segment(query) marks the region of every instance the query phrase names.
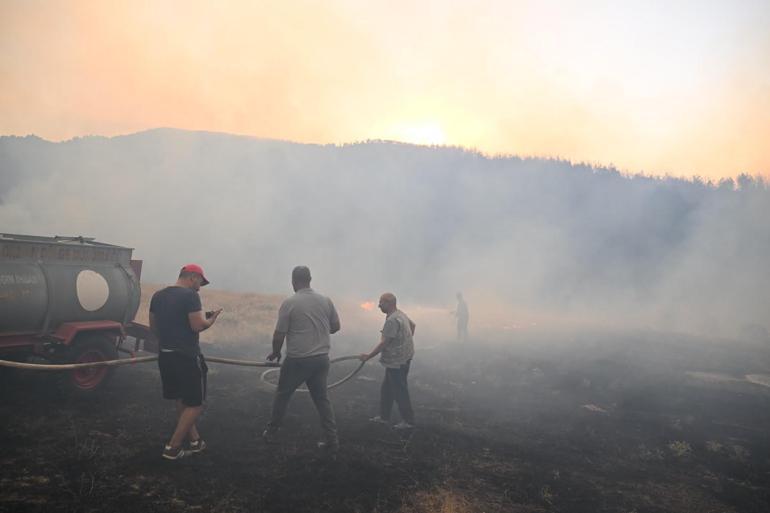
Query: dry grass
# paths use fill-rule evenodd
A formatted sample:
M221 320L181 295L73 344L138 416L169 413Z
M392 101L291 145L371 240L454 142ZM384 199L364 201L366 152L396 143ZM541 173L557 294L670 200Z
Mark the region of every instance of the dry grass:
M277 310L284 297L276 295L265 295L250 293L239 293L203 288L200 293L204 310L214 310L222 307L223 311L213 328L202 333L201 340L205 342L215 342L219 346L234 349L245 346L255 341L264 341L271 336L277 317ZM153 294L164 285L142 284L142 296L139 309L136 316L136 322L148 324L149 303Z
M444 488L437 488L429 491L423 491L416 493L412 499L398 511L400 513L472 513L479 511L468 498L461 494Z
M496 494L485 494L482 490L464 491L448 483L446 486L438 486L429 490L419 491L407 499L398 510L398 513L496 513L500 512L523 513L541 513L545 511L541 506L534 504L515 504Z

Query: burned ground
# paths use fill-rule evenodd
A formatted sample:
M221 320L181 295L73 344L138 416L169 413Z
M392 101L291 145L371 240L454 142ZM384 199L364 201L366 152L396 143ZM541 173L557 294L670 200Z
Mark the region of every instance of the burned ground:
M174 424L171 407L159 397L159 379L154 364L119 369L104 392L87 400L62 400L51 394L48 378L23 372L3 373L0 440L2 471L1 511L167 511L532 512L764 512L770 510L770 388L746 381L745 374L770 375L770 348L653 333L556 335L532 334L459 346L440 343L417 353L410 381L420 427L406 435L366 421L375 412L381 369L372 362L354 379L332 392L343 444L337 461L325 461L314 447L320 432L312 405L306 394L293 398L285 428L277 445L265 445L259 436L270 409L271 391L259 382L259 370L211 364L209 404L200 425L210 450L175 463L162 460L159 453ZM359 351L343 338L334 350L337 355ZM265 346L246 356L262 355Z

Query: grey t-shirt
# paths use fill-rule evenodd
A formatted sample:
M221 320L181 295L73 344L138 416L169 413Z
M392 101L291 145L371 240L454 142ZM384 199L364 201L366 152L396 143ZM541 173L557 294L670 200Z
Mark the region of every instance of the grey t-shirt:
M380 362L384 367L397 368L405 364L414 357L414 346L410 320L406 314L399 310L396 310L387 317L381 332L387 341L381 352Z
M330 325L339 323L339 317L331 300L309 288L299 289L293 296L286 299L280 306L278 319L275 330L287 334L286 343L288 357L301 358L324 354L328 354L330 347Z

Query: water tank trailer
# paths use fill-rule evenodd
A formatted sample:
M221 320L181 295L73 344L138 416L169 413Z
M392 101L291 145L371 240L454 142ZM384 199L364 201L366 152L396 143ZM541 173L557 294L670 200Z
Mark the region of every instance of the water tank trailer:
M144 349L155 350L154 341L146 326L133 322L140 303L140 280L142 260L131 260L132 248L102 243L86 237L47 237L11 234L0 234L0 359L24 361L34 356L52 363L83 363L116 359L128 336L134 339L134 351L144 345ZM114 368L96 367L58 373L58 384L67 393L85 394L96 390L105 383L114 372Z

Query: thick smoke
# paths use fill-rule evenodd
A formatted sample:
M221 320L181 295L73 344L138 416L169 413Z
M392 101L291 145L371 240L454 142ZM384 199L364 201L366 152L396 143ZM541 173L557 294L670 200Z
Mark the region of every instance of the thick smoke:
M770 250L770 191L762 179L745 176L711 185L697 180L625 176L615 170L544 159L493 158L457 148L432 148L385 142L319 146L215 134L162 129L116 138L87 137L56 144L33 137L0 137L0 232L94 236L101 241L134 247L136 258L144 259L144 281L170 282L182 264L193 261L203 264L216 288L286 293L291 268L299 263L311 266L317 287L330 295L369 299L388 289L410 302L449 305L458 289L464 291L475 313L494 304L501 310L537 312L552 318L586 319L629 326L728 334L765 331L770 280L766 260Z

